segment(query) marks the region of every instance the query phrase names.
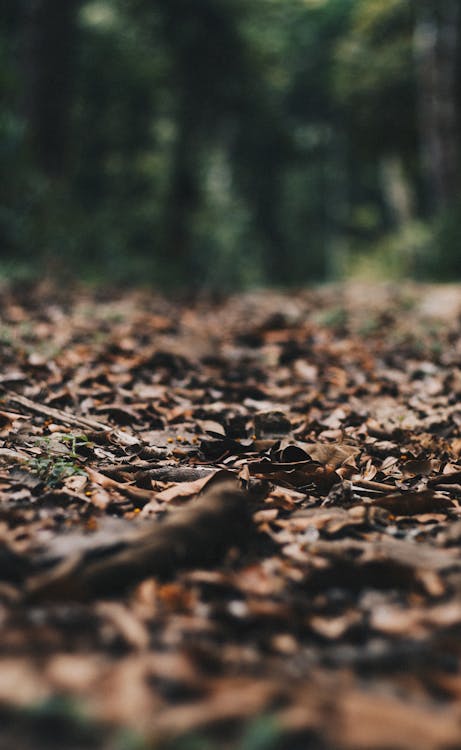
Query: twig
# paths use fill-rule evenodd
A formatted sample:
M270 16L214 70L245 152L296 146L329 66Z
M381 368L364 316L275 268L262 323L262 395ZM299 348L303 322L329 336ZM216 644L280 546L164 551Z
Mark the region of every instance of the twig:
M384 493L395 492L397 488L393 485L389 485L384 483L367 480L363 479L353 480L352 487L353 491L357 491L361 489Z
M42 404L40 404L19 394L9 391L4 390L0 384L0 391L4 392L3 400L12 403L29 411L51 418L56 421L71 427L78 426L87 429L98 431L111 432L124 443L129 442L134 442L134 438L125 433L115 430L109 425L90 418L84 417Z

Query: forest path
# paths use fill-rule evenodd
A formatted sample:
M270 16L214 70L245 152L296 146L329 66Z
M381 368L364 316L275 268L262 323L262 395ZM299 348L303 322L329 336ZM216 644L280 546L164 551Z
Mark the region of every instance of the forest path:
M245 750L447 748L461 746L461 373L461 286L330 286L287 293L262 291L186 305L145 292L5 291L1 298L0 511L0 613L2 624L0 651L0 747L41 748L241 748Z

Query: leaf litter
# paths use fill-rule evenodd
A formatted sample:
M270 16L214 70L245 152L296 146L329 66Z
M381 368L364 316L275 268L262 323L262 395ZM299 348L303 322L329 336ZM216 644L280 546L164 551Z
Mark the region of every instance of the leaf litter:
M5 289L0 301L4 337L0 383L0 676L1 742L27 748L64 746L85 746L109 748L129 731L141 748L171 748L183 740L228 748L251 747L252 736L266 738L256 747L337 749L454 748L461 746L461 406L461 300L437 319L438 286L328 287L285 295L270 291L187 304L142 292L97 295L86 290Z

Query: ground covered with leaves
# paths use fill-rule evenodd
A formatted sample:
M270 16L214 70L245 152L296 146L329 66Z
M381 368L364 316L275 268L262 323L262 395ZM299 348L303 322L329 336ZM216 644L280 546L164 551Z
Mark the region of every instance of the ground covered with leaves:
M461 289L456 287L349 287L328 287L289 294L258 292L217 301L176 302L146 293L3 289L1 297L0 446L0 748L176 749L315 750L455 749L461 747Z

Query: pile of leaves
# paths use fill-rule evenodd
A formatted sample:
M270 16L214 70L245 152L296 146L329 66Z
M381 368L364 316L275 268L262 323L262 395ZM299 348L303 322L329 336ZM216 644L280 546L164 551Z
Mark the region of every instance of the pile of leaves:
M218 300L172 301L147 293L4 289L1 296L0 447L0 681L1 747L47 748L241 748L245 750L455 748L461 746L461 370L461 291L458 287L328 287L285 295L267 291Z

